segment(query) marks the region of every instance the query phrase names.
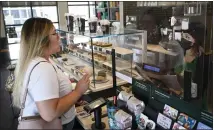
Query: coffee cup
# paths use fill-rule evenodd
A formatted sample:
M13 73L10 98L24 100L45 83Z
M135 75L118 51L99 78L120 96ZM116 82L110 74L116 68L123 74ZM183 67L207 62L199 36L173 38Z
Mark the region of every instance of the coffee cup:
M67 23L68 32L69 31L73 31L73 26L74 18L72 14L66 13L65 16Z
M88 20L89 24L89 27L90 33L96 33L97 29L97 19L98 21L97 17L93 17Z
M110 24L109 20L100 20L101 30L102 28L103 34L109 34L109 30Z

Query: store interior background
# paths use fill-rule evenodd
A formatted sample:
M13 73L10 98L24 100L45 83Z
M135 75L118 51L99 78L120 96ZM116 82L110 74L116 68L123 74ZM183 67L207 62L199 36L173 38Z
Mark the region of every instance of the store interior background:
M172 9L171 5L167 6L157 7L137 7L136 2L129 2L120 2L120 21L122 25L126 26L127 21L126 16L132 16L136 19L132 22L135 24L136 29L146 29L147 27L143 22L145 19L144 15L151 14L156 19L154 25L162 26L163 21L167 19L172 16ZM202 16L192 17L192 21L200 22L204 25L206 25L207 33L206 39L204 39L206 44L204 44L205 51L204 64L204 72L212 72L213 70L212 52L213 44L213 29L213 2L209 2L209 3L205 12L206 16ZM14 129L17 122L14 122L11 107L10 108L11 101L9 93L5 91L4 85L8 74L10 73L5 69L8 63L2 63L1 61L1 66L0 70L1 76L0 85L1 83L0 92L0 128L10 128ZM54 22L56 26L55 27L62 30L67 30L66 24L66 20L64 14L69 12L69 8L75 7L79 6L80 7L86 7L89 9L84 12L80 15L87 15L87 19L95 14L94 10L95 4L92 2L83 2L83 4L80 2L74 2L74 4L66 2L52 2L53 5L49 5L45 2L38 2L35 7L41 7L39 6L47 7L56 8L56 14L57 18ZM14 44L9 44L10 54L10 58L14 60L18 58L19 45L16 43ZM213 86L213 73L203 73L204 86ZM4 8L13 7L15 8L20 7L26 4L25 2L16 2L16 4L8 2L7 4L0 4L0 11L4 10ZM0 25L1 23L0 30L0 37L5 37L5 21L2 14L0 14ZM150 42L157 42L161 39L158 37L150 39ZM212 87L208 87L211 88L206 92L211 92L213 91ZM16 24L20 26L23 24L23 22ZM213 96L212 94L210 101L211 104ZM183 10L182 7L180 13L183 14ZM7 25L6 22L6 26L12 26L14 25ZM78 11L77 11L75 12L78 16ZM27 6L30 7L31 3ZM208 111L212 113L212 110ZM179 16L181 14L176 14Z

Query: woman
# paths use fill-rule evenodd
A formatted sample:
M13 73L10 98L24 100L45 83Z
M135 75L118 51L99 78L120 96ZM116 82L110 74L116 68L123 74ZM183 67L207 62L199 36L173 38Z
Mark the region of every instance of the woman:
M74 105L78 100L87 90L89 86L89 74L84 75L82 79L78 82L75 89L72 91L70 90L71 84L68 78L64 76L56 66L49 59L51 55L60 51L59 36L56 32L52 22L45 18L31 18L26 20L22 28L21 34L20 53L19 60L15 72L16 81L15 82L13 94L13 105L20 107L25 89L28 87L28 93L26 99L22 117L27 117L36 115L40 115L45 121L50 122L56 119L61 116L64 129L72 129L74 121L75 113L75 109ZM24 87L27 83L29 76L30 70L32 70L28 84L28 86ZM32 68L33 66L36 66L32 69Z
M188 31L184 31L183 35L182 33L182 38L180 42L181 47L183 48L184 54L184 64L176 67L175 72L183 76L185 70L191 71L193 73L192 76L194 79L196 71L196 66L199 58L204 52L202 46L204 42L204 37L206 33L206 31L202 24L193 22L189 24L189 27Z

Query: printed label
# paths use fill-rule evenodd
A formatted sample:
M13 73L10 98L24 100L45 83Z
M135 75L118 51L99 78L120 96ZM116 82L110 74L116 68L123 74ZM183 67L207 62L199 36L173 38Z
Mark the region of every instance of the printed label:
M161 126L165 129L170 129L171 123L172 125L172 120L169 118L160 113L159 114L157 120L157 124Z
M178 123L183 126L187 129L193 129L193 128L195 125L196 124L196 120L193 119L187 115L183 113L181 113L178 118Z
M186 130L184 127L179 124L175 122L173 126L172 130Z
M164 114L169 117L173 118L175 120L177 118L178 114L178 110L177 110L166 104L165 103L163 114Z

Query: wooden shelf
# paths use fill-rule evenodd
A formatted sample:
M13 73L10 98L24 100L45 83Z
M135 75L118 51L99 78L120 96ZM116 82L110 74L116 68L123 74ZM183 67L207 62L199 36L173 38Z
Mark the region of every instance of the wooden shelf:
M91 66L91 61L87 61L88 57L90 60L93 58L88 55L83 53L83 54L78 53L79 52L73 52L76 54L63 54L61 58L67 58L69 62L70 61L76 64L68 65L62 64L58 59L54 58L52 58L53 60L59 68L60 68L65 72L70 75L74 77L77 81L80 80L83 74L74 67L76 66L83 65L87 66ZM99 84L95 84L95 86L94 87L94 83L90 83L90 85L89 89L93 92L101 91L110 88L112 88L112 78L111 73L107 73L107 78L109 81L105 83ZM127 83L127 82L118 78L117 79L117 85L122 85ZM99 73L97 72L103 69L102 68L96 67L95 68L95 73ZM104 62L105 61L101 62L99 61L100 64L103 64ZM94 79L92 78L94 77L90 77L90 80ZM80 55L84 56L84 58L83 59ZM79 56L76 56L77 53Z
M163 48L162 46L158 45L151 44L147 44L147 50L150 51L161 53L173 56L177 56L178 54L175 52L169 51ZM143 48L139 45L126 44L126 45L131 47L138 48L141 50Z
M161 46L159 45L147 44L147 50L156 52L163 53L168 55L177 56L178 54L174 52L170 51L169 51L165 49Z
M115 52L118 54L124 55L133 54L133 50L128 49L119 47L103 47L95 46L94 44L94 49L95 47L98 48L93 50L97 51L102 50L99 52L103 52L103 50L107 53L106 51L111 52L111 49L115 49ZM85 43L86 45L90 45L91 47L90 43Z

